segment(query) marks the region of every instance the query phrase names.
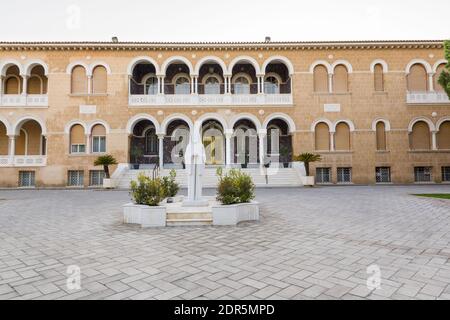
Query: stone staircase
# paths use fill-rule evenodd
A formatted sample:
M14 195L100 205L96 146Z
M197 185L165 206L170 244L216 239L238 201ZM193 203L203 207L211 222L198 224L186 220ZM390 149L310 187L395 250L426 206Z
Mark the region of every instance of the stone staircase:
M266 177L260 168L252 168L240 169L244 172L252 176L254 182L257 187L297 187L302 185L300 177L304 174L300 168L290 167L292 168L285 168L269 169L269 174L266 182ZM120 175L114 177L116 188L128 189L130 185L130 180L136 180L138 175L141 173L152 177L153 169L142 169L138 170L126 168L120 172ZM216 173L216 168L205 168L202 179L204 188L213 188L217 186L218 179ZM180 185L182 187L187 187L187 170L181 169L176 169L177 175L176 180ZM162 169L160 172L160 176L168 176L170 173L170 169Z

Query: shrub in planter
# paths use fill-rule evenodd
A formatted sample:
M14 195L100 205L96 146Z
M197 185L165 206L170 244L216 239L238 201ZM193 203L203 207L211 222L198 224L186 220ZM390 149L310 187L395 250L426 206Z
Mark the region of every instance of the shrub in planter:
M104 171L106 180L107 179L110 179L110 175L109 168L110 165L116 165L117 163L116 159L111 155L102 155L104 156L100 156L95 160L94 165L97 166L103 166Z
M223 174L222 170L218 170L217 173L219 177L219 181L217 191L217 195L216 199L225 205L235 204L242 203L247 203L254 199L255 195L254 191L255 187L251 177L247 174L235 169L231 169L227 174Z
M163 184L160 178L152 179L148 177L143 174L139 174L137 180L138 181L131 181L131 195L135 204L145 205L150 206L158 206L159 204L165 196Z
M176 173L176 172L173 168L170 172L170 175L162 178L162 185L164 192L164 197L166 197L171 198L176 196L179 190L179 184L175 181Z

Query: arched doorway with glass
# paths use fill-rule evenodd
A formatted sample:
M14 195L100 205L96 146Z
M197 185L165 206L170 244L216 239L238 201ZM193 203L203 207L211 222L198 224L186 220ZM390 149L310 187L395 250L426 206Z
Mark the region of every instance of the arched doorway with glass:
M208 120L203 123L202 128L202 139L205 150L206 159L205 164L208 166L223 166L225 163L225 145L224 130L222 126L218 121L214 120Z
M280 119L273 119L268 123L267 128L266 146L267 162L272 166L278 164L282 167L289 167L292 160L293 151L292 146L292 136L289 131L289 126L284 120Z
M231 140L231 149L233 153L233 162L238 166L243 168L258 167L259 159L258 135L255 124L251 121L246 119L241 119L234 125L233 130L233 136Z
M190 132L188 123L186 121L179 119L171 121L167 127L167 133L164 138L163 151L163 164L164 168L174 168L178 169L181 168L185 169L185 164L184 157L186 148L189 143Z
M133 128L132 133L130 144L130 163L133 165L134 169L147 168L153 168L155 164L159 163L159 148L158 137L156 133L156 129L154 124L150 120L144 119L136 123Z

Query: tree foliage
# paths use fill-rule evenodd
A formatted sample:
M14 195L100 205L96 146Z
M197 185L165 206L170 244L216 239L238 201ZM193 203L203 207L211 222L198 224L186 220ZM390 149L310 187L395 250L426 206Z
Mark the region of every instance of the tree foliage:
M439 75L438 82L444 89L450 99L450 40L446 40L445 42L444 40L444 48L445 58L447 61L446 67L443 72Z
M103 166L105 174L105 176L108 180L110 178L109 167L111 165L116 165L117 163L116 159L111 155L102 155L104 156L100 156L95 160L94 165L97 166Z
M309 164L313 162L316 162L321 161L321 156L317 154L309 153L303 153L299 155L294 157L294 161L298 161L303 162L305 167L306 175L309 176L310 170Z

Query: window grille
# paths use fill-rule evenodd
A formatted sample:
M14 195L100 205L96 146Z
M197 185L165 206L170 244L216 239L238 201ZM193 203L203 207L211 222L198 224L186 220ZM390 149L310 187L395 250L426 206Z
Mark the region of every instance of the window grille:
M103 180L105 175L103 170L94 170L90 171L90 181L89 185L92 186L99 186L103 185Z
M391 182L390 169L390 167L376 167L376 183L387 183Z
M316 168L316 183L330 183L331 181L331 168Z
M34 187L35 185L35 172L33 171L19 171L19 186L22 187Z
M84 184L84 172L81 170L72 170L68 171L68 185L71 186L83 186Z
M442 181L445 182L450 182L450 166L445 166L441 168L442 174Z
M414 168L415 182L431 182L432 173L431 172L431 167L416 167Z
M340 183L351 183L352 181L352 168L348 167L341 167L337 168L337 182Z

